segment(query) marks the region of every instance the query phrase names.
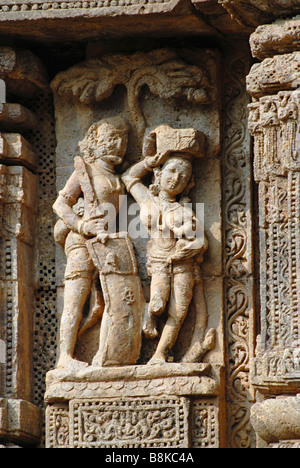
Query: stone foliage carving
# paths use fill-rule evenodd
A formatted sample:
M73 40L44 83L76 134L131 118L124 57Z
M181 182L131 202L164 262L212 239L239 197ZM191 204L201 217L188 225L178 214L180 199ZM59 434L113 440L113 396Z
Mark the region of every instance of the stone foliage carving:
M183 448L187 447L200 448L213 448L219 446L218 417L218 409L215 401L203 400L190 401L188 397L163 396L159 397L137 398L87 399L74 399L69 406L60 404L49 405L47 409L48 431L48 448L160 448Z
M95 447L117 447L121 448L138 447L183 447L188 445L187 419L188 415L188 401L184 398L171 398L165 399L134 399L102 401L91 401L73 400L70 407L71 423L72 430L71 435L71 445L78 448Z
M136 126L141 142L146 128L146 121L139 103L139 97L143 86L147 85L153 94L168 102L174 102L178 99L184 98L191 102L208 105L210 97L209 91L211 86L206 68L187 64L176 52L169 49L158 49L147 54L139 52L131 56L119 55L105 56L100 59L93 59L76 66L58 75L52 83L52 87L58 95L71 94L78 98L81 103L89 104L101 101L110 96L117 85L125 85L127 89L127 104L131 122Z
M249 144L250 136L247 129L247 117L245 109L249 101L244 84L244 78L249 68L249 60L243 51L234 51L226 69L225 96L223 163L223 181L224 199L223 203L224 229L224 254L223 258L225 274L224 284L226 355L226 371L228 403L227 408L227 445L234 448L252 447L254 443L253 431L250 423L250 413L253 397L250 381L250 360L254 352L254 308L253 299L254 281L253 277L252 220L249 214L252 210L251 197L251 174L252 170L249 151Z

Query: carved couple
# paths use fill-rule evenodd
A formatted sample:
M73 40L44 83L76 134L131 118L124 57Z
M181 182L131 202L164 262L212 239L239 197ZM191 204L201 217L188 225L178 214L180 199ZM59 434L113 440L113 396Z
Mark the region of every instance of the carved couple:
M135 314L140 316L140 321L130 317L131 309L115 306L115 311L108 308L112 293L107 295L103 290L104 276L100 277L101 288L96 286L102 264L97 268L89 247L89 239L93 239L107 248L107 254L114 266L121 261L122 252L113 250L110 246L110 239L116 238L116 234L106 229L115 224L103 214L105 203L113 204L118 214L120 195L125 193L124 185L139 204L141 221L149 231L151 239L148 243L148 272L151 277L151 288L150 301L144 323L144 333L150 338L157 337L156 320L168 306L168 317L162 332L157 349L149 364L163 364L175 343L195 292L195 283L200 284L200 293L196 299L201 310L197 325L200 330L184 359L188 362L201 359L202 355L212 346L213 336L208 337L209 343L202 343L198 335L203 336L206 326L206 311L199 265L208 245L200 222L182 200L192 181L192 159L203 155L203 134L192 129L177 130L165 125L159 127L144 139L144 159L130 168L121 178L115 173L115 166L122 163L127 147L128 127L123 119L113 118L93 124L79 146L83 158L75 157L75 169L54 205L54 210L67 228L63 241L57 236L57 240L64 245L67 258L65 277L64 308L61 319L60 336L60 354L57 367L79 369L88 364L77 361L73 356L78 334L102 318L99 350L93 361L94 366L135 364L139 356L140 342L135 335L140 335L144 311L136 309ZM109 273L115 273L116 289L121 288L128 273L117 267ZM91 312L86 322L82 323L84 306L90 296ZM142 293L136 286L127 287L128 299ZM152 171L155 177L149 189L142 179ZM127 335L127 345L123 348L113 335ZM83 198L83 217L75 208ZM109 345L115 358L107 359L107 350ZM135 352L128 353L127 347L136 347ZM115 295L122 297L121 291L115 289Z

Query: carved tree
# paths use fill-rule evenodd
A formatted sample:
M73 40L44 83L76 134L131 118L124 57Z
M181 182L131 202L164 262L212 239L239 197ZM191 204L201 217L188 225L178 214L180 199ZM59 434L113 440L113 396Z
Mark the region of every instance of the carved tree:
M68 70L57 75L51 86L59 95L68 94L77 97L81 103L88 105L94 102L99 102L110 96L118 85L124 85L127 89L127 100L128 110L132 121L136 126L140 144L146 127L146 121L139 100L141 89L146 85L154 95L168 102L173 103L184 97L187 101L202 104L209 104L209 91L211 87L207 71L193 64L188 64L178 56L175 51L168 49L158 49L148 53L138 52L132 55L122 55L104 56L98 59L92 59L73 67Z

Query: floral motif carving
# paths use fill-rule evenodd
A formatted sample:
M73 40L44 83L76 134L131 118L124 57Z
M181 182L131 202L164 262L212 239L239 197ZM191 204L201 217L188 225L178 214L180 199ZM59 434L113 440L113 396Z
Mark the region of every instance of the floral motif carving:
M188 445L187 417L188 413L188 399L175 397L167 399L122 399L94 401L83 400L71 401L71 445L78 448L105 447L117 447L122 448L137 447L180 447Z
M253 309L252 252L252 224L248 214L251 210L251 171L251 164L249 152L249 137L247 129L247 119L245 108L248 99L245 92L243 80L248 63L237 54L228 66L226 85L225 127L224 125L225 140L223 152L224 167L223 171L224 197L224 243L225 251L224 259L225 279L224 283L226 322L227 382L227 391L230 402L227 409L228 417L228 445L232 447L251 447L253 440L253 433L249 422L252 397L249 379L249 364L253 351Z

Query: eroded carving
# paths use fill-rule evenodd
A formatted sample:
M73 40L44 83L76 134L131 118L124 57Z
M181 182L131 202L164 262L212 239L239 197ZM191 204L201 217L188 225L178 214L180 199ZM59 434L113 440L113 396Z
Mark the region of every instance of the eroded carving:
M70 366L77 368L88 365L73 359L74 350L80 328L86 329L101 318L100 345L99 350L93 361L93 365L117 365L134 364L139 356L141 341L141 327L144 308L143 294L137 272L137 267L132 245L126 233L115 233L116 216L119 210L120 197L124 192L123 186L114 169L116 165L122 162L126 150L128 128L123 120L114 119L98 122L90 128L86 136L79 144L83 157L75 157L75 170L54 205L54 210L62 220L56 228L56 239L65 246L67 261L65 276L64 309L61 322L60 337L60 355L57 368ZM90 313L82 324L83 310L89 297ZM83 207L78 206L73 210L81 196L83 200Z
M204 157L204 135L191 129L176 130L166 125L162 125L149 133L144 142L144 160L134 165L122 178L128 190L141 207L141 220L148 231L151 239L148 244L148 273L151 278L151 291L149 307L144 326L144 333L151 338L157 337L156 320L167 308L168 318L161 335L156 351L149 364L165 363L169 351L173 348L193 297L193 290L198 288L196 305L199 318L197 330L198 339L194 339L190 349L183 358L183 362L194 362L202 359L205 353L213 347L214 339L214 330L210 329L203 343L207 319L205 302L199 265L208 246L203 226L200 221L186 204L186 197L191 184L193 157ZM149 171L154 173L153 184L148 188L142 180Z
M183 397L209 398L219 396L221 370L216 366L212 369L209 352L215 348L216 328L220 322L222 288L220 280L221 270L217 257L220 249L220 161L216 158L219 147L219 125L216 94L218 89L212 86L210 78L216 76L216 55L211 51L190 51L184 60L182 51L162 49L146 53L105 56L99 59L89 60L58 75L52 83L55 99L57 121L59 189L64 186L66 173L72 172L53 207L59 218L55 230L56 239L66 250L66 268L59 248L59 267L64 273L64 298L60 334L60 353L57 368L47 374L47 389L45 397L51 414L51 405L69 401L70 444L93 446L162 446L189 446L191 429L188 421L184 435L153 434L154 428L145 424L153 415L147 402L155 396L163 409L164 399L179 401ZM198 445L208 446L208 438L218 430L215 408L211 411L202 410L202 424L197 433ZM208 215L208 232L206 237L203 220L192 209L188 196L191 188L194 206L205 196L216 210ZM192 162L195 158L209 170L204 185L209 186L209 193L194 186ZM133 234L130 210L134 206L140 214L133 220L145 229L137 239ZM104 421L102 416L110 416L108 407L121 401L129 404L126 412L116 407L113 415ZM210 243L212 248L203 276L199 269ZM168 410L160 424L164 427L175 420ZM145 420L142 434L136 421ZM110 437L116 420L119 432ZM187 108L183 114L178 104L184 102ZM120 210L121 199L126 199L125 209ZM140 403L147 406L143 414L139 409ZM48 428L54 424L53 418L47 422ZM71 156L74 160L75 172L70 163ZM209 125L213 117L217 126ZM210 309L216 315L211 321ZM81 404L75 410L75 399ZM65 134L75 135L70 141ZM102 415L103 398L106 409ZM159 319L155 325L154 312ZM124 118L129 124L124 129Z
M143 86L147 85L152 93L168 102L176 102L176 99L185 98L189 102L194 102L200 104L209 104L211 86L207 70L203 67L188 64L174 51L170 49L158 49L149 53L137 52L131 56L121 55L104 56L100 59L92 59L57 75L52 84L52 88L59 95L73 95L78 98L81 103L88 104L101 101L111 95L117 85L124 85L127 89L127 104L132 123L135 124L141 143L146 129L146 120L139 102L139 97Z
M117 447L122 448L137 447L185 447L189 446L188 435L188 400L184 398L172 397L168 398L118 399L95 401L73 400L70 409L72 421L71 428L71 445L78 448L105 447Z

